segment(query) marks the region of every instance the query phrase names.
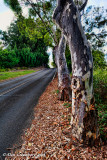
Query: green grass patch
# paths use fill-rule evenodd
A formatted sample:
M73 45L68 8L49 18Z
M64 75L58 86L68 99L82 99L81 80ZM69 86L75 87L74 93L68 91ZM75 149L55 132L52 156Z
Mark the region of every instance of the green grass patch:
M35 72L37 70L24 70L20 71L16 71L4 72L0 72L0 81L11 79L17 77L28 74Z
M62 105L67 107L66 108L72 107L71 106L71 104L67 102Z
M58 90L54 91L58 94L61 92Z
M107 73L106 69L98 69L94 71L93 82L94 87L94 91L95 101L98 112L99 121L98 121L100 129L100 133L103 140L104 142L106 139L106 135L107 119Z

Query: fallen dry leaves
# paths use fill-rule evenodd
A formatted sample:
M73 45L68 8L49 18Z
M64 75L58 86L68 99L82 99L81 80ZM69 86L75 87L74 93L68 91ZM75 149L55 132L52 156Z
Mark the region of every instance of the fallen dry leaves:
M69 121L70 121L71 111L71 106L69 105L63 105L65 104L69 104L69 102L63 102L58 100L56 91L57 89L57 76L49 85L46 89L45 91L40 98L39 101L38 105L35 107L34 111L35 117L30 128L26 130L24 135L23 137L24 141L20 149L17 148L12 156L9 156L4 159L9 160L39 160L93 160L93 159L97 160L101 160L106 159L107 155L106 156L107 146L97 147L98 148L92 147L94 148L84 147L82 146L77 143L75 138L71 136L71 127Z

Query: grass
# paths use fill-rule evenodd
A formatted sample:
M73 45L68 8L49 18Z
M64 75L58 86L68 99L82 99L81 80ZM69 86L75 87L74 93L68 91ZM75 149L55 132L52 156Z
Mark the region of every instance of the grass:
M107 73L106 69L100 70L102 69L97 69L99 70L96 70L95 69L93 78L94 82L93 80L94 88L94 93L96 105L98 112L99 121L97 122L99 123L100 133L103 141L106 141L106 136L107 120Z
M4 72L0 72L0 81L11 79L17 77L28 74L35 72L37 70L31 70L33 69L29 70L26 70L18 71Z
M59 94L61 92L58 90L56 90L56 93Z
M66 106L66 108L72 107L71 106L71 104L67 102L62 105Z

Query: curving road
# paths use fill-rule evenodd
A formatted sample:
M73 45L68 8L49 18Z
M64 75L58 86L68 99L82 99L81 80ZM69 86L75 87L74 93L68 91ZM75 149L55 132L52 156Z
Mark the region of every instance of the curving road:
M8 148L12 148L13 144L18 143L20 135L22 134L23 129L24 129L30 124L32 119L33 119L33 109L35 105L36 105L41 94L42 94L46 87L52 79L55 73L55 69L43 69L43 70L27 75L0 83L0 156L2 156L4 152L5 153L10 152L6 149Z

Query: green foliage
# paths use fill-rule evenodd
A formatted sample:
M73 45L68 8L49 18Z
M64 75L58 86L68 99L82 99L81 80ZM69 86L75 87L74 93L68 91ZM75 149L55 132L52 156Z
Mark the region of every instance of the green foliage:
M26 22L22 25L25 26L21 34L18 25L20 24L21 26L21 22L20 17L18 20L11 24L7 32L2 32L1 30L1 38L5 46L8 46L8 48L6 51L6 53L9 53L4 55L4 60L2 55L3 62L4 63L0 64L0 67L5 68L9 67L10 68L15 67L13 66L18 66L23 67L21 66L29 67L27 66L31 67L42 66L42 65L47 67L48 65L48 59L49 57L47 53L47 46L45 40L45 38L43 38L43 34L41 32L41 37L37 37L37 33L36 35L33 35L33 30L31 35L29 30L32 30L32 25L34 24L32 19L27 19L23 22ZM13 60L13 57L17 57L15 58L19 60L17 62L14 58L14 61L18 63L15 63L10 65L8 64L13 63L13 61L9 62L11 63L4 62L7 60L5 59L9 59L8 56L8 54ZM32 22L31 28L29 28L29 26L27 31L26 26L27 25ZM15 55L13 56L11 57L11 52L12 54L14 53ZM4 53L3 49L2 51L1 49L1 54ZM21 17L22 19L22 16ZM30 37L29 35L30 34ZM32 37L34 38L31 38ZM4 64L5 63L5 66Z
M4 50L0 50L0 68L12 68L18 65L19 61L19 59L20 58L16 57L16 54L14 50L9 51L6 49Z
M18 1L19 0L4 0L5 4L9 6L12 10L18 14L21 13L21 7Z
M11 72L13 71L9 72L5 71L4 72L2 68L2 72L0 69L0 81L9 79L17 77L28 74L35 72L36 71L32 69L32 70L16 71ZM5 69L4 68L4 70L5 70Z
M6 47L8 45L13 49L15 45L18 49L29 47L33 51L37 50L38 44L42 42L42 46L44 49L44 47L46 48L45 51L47 48L47 47L45 43L44 42L43 35L41 32L42 36L33 35L34 32L32 31L31 33L31 30L33 30L33 20L30 19L22 20L22 16L20 20L20 18L13 23L11 23L10 27L9 27L7 32L5 31L1 32L1 38L3 42L3 43ZM30 26L27 28L26 26L30 23L32 22L31 28L29 28ZM32 37L34 38L31 38Z
M104 69L98 69L94 71L94 82L93 80L94 88L94 93L96 106L98 110L99 121L98 121L100 128L101 137L103 140L104 142L106 139L106 135L107 119L107 104L106 106L107 102L107 94L106 90L107 86L107 73L106 68Z
M19 31L21 34L21 35L25 36L31 40L34 41L36 36L36 39L43 39L45 45L48 46L52 46L53 40L52 42L52 38L44 25L44 23L39 19L41 18L37 18L34 22L34 18L28 17L30 18L25 18L21 16L20 17L17 22L17 24ZM43 21L46 23L48 22Z
M106 70L107 68L103 69L98 69L94 71L94 87L97 88L99 84L100 85L101 85L106 88L107 86L107 71Z
M77 7L79 7L83 5L84 1L82 0L74 0L75 3Z
M59 94L61 92L58 90L56 90L56 93Z
M54 67L52 68L56 68L56 64L53 62L51 62L51 65Z
M52 3L48 1L47 1L42 4L44 5L42 5L44 10L46 11L50 11L52 7Z
M86 35L92 46L92 49L97 50L101 50L102 47L106 45L106 43L105 39L107 35L107 32L105 28L107 24L107 11L103 8L105 7L97 7L91 6L89 7L88 7L85 13L83 18L84 22L84 28Z
M34 33L36 25L36 23L35 23L33 18L29 17L30 18L24 18L23 16L19 16L19 17L17 21L17 26L20 33L22 35L25 37L29 38L31 41L31 39L34 40L35 38Z
M28 67L33 67L36 61L36 57L35 57L33 53L32 55L30 48L23 48L19 50L16 50L17 54L17 55L20 59L19 66L23 66L27 67L30 66Z
M98 50L92 50L93 59L94 65L94 69L99 68L105 68L106 67L106 63L104 55L104 53Z
M69 72L73 71L72 70L71 57L70 51L68 45L66 47L65 54L68 68Z
M32 52L30 48L26 47L28 48L17 49L16 46L13 50L9 50L5 49L6 50L0 50L0 68L11 68L19 66L21 67L25 66L23 67L31 67L42 66L42 65L46 67L47 67L48 61L48 56L46 52L44 55L43 50L41 53L41 49L36 50L36 52Z
M71 106L71 104L67 102L62 105L66 106L66 108L72 107Z

